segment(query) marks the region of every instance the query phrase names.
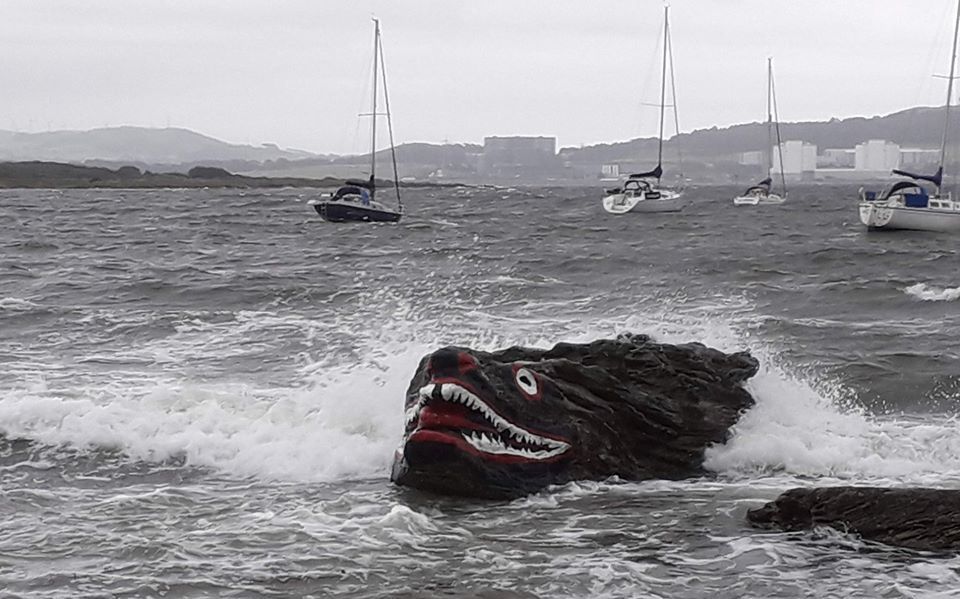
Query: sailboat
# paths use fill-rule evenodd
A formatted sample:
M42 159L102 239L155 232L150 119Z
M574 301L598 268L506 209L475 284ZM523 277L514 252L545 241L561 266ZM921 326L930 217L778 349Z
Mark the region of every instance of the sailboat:
M661 186L663 146L663 136L667 74L668 64L670 69L670 78L674 104L676 100L672 59L672 49L669 32L669 7L664 8L663 48L658 143L658 154L657 167L647 172L629 175L618 188L605 190L607 194L602 201L603 208L608 212L615 214L624 214L628 212L676 212L682 210L686 203L682 189L673 189ZM675 123L677 113L674 111Z
M734 198L733 203L738 206L751 205L767 205L782 204L787 196L782 155L782 146L773 79L772 58L768 58L767 115L767 142L764 154L765 179L745 190L744 193ZM772 193L772 179L770 175L772 168L772 145L774 128L776 132L777 152L779 166L782 194Z
M861 188L859 194L859 216L862 223L872 230L912 230L949 232L960 231L960 201L955 201L950 192L944 193L942 189L944 166L950 120L950 113L956 62L958 32L960 32L960 1L958 1L945 106L939 166L933 175L916 174L897 169L893 169L893 174L908 178L894 182L890 187L878 193ZM933 185L932 190L927 187Z
M398 222L403 212L390 109L387 91L379 21L374 18L374 51L372 109L371 113L372 125L370 160L371 160L369 180L349 179L330 196L311 202L318 214L325 220L332 222ZM390 148L393 170L393 187L395 191L396 207L385 204L377 199L376 162L377 116L386 116L389 134ZM385 113L378 113L378 76L382 79Z

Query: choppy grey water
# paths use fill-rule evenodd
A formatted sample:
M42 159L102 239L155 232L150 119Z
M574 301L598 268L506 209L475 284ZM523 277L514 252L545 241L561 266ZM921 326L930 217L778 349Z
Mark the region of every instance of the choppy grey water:
M851 188L808 187L779 207L733 208L734 188L695 188L692 205L681 215L606 215L593 189L410 191L408 215L400 225L324 224L306 204L307 190L2 191L0 204L0 597L405 597L432 596L524 597L906 597L955 596L960 588L960 558L887 549L832 532L778 534L749 529L743 514L793 485L858 483L960 487L960 431L955 415L960 397L960 280L955 238L934 233L868 234L857 221ZM644 332L666 342L699 340L726 350L751 349L763 366L748 386L758 400L727 444L709 451L710 478L677 482L598 482L571 484L508 503L436 498L391 486L386 477L402 428L403 393L421 355L451 342L483 349L589 340L626 331Z

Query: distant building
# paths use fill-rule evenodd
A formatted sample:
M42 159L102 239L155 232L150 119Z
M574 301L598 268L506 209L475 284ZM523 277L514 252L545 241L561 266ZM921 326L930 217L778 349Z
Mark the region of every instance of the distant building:
M485 137L483 152L480 158L478 170L481 175L498 178L534 178L555 175L563 168L556 154L556 137Z
M784 175L791 178L812 179L817 168L817 146L800 140L783 141L779 146L773 146L773 165L780 165L780 160L779 156L782 152L782 158Z
M900 161L900 145L884 140L873 139L857 145L855 149L855 170L864 174L887 174L892 170L899 167Z
M893 169L900 168L921 172L936 166L939 156L939 151L934 149L908 148L901 148L898 144L884 140L874 139L858 144L854 149L826 149L817 159L817 179L828 179L862 180L888 177Z
M854 168L856 151L851 148L829 148L824 150L817 158L817 168L821 169L825 168L830 169L847 169Z
M738 164L745 166L753 166L762 165L764 161L764 151L747 151L749 152L744 152L739 155Z
M904 148L900 148L900 164L901 168L918 170L927 167L934 167L938 165L940 155L940 151L936 149Z
M620 164L603 164L601 167L601 177L608 179L617 179L620 175Z

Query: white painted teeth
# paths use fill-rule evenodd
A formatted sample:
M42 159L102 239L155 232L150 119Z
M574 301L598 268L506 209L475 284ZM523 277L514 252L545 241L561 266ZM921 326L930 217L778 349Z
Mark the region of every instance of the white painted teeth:
M475 431L468 431L462 437L474 448L485 453L501 455L511 455L533 459L544 459L558 455L564 452L567 448L567 444L554 441L555 447L535 450L512 447L504 444L498 438L489 436L486 434Z
M405 425L408 425L418 417L420 411L432 394L436 385L434 384L428 384L421 388L418 393L418 398L416 402L405 411Z
M462 404L481 414L496 430L518 442L540 447L540 449L527 449L508 446L497 437L476 431L464 431L464 439L477 450L487 453L503 455L513 455L535 459L544 459L561 454L569 449L570 444L533 434L511 423L497 414L478 397L466 389L454 383L442 383L440 391L440 395L444 400ZM407 426L416 419L423 407L432 396L436 388L437 384L427 384L419 390L417 401L404 413Z

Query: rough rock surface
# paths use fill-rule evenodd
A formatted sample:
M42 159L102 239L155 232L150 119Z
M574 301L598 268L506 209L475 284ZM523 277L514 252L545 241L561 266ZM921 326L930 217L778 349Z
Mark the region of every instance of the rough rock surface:
M790 531L808 529L819 526L827 526L858 535L864 539L913 549L936 551L960 549L960 490L919 488L833 487L817 488L796 488L783 493L774 501L747 513L747 520L755 526Z
M643 335L624 335L587 344L561 343L549 350L514 347L490 354L461 347L446 347L422 358L407 393L405 434L395 458L391 479L399 484L446 494L494 498L516 497L555 484L584 479L600 480L615 475L625 479L679 479L703 474L704 451L709 445L723 442L742 413L755 402L741 384L756 373L759 363L746 352L727 354L698 343L675 345L657 343Z

